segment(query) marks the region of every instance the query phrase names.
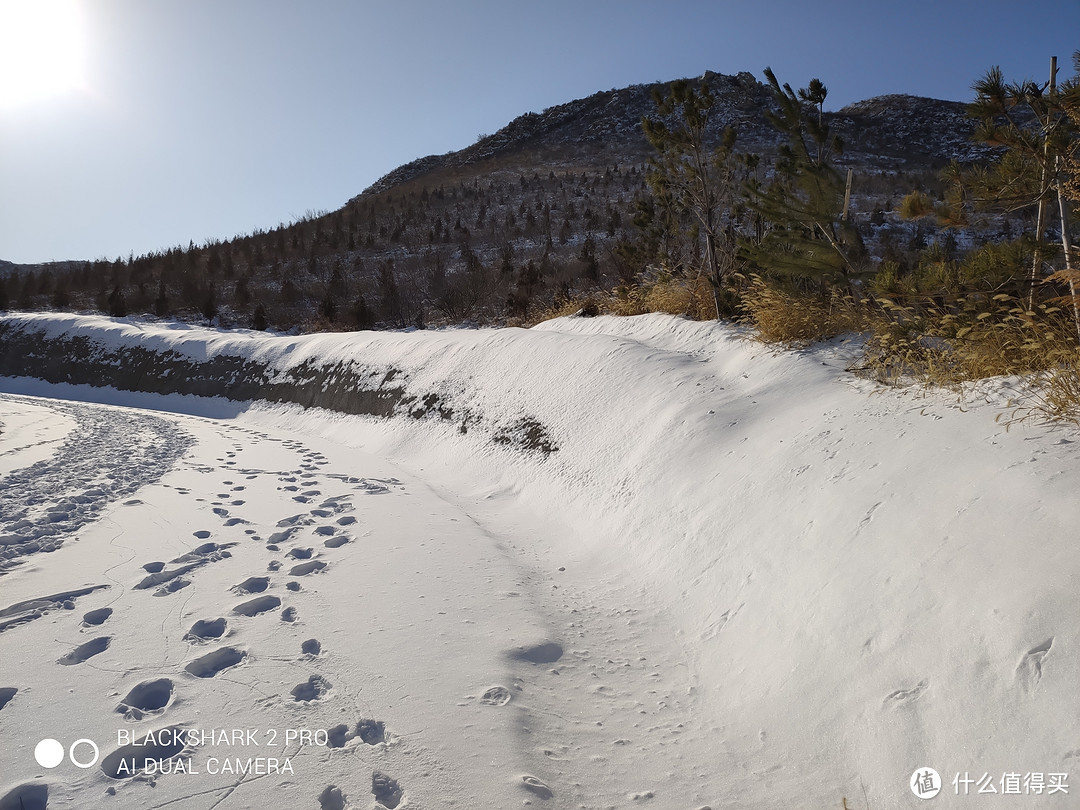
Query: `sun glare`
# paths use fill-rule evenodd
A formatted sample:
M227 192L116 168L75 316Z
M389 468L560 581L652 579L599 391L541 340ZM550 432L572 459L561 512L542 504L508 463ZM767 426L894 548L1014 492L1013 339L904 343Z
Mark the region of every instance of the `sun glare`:
M10 108L49 99L75 88L81 83L84 55L82 20L77 0L0 0L0 108Z

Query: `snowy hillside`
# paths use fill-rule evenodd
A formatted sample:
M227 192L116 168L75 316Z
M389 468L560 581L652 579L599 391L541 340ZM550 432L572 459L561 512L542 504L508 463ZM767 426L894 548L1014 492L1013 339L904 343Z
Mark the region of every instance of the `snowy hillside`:
M1079 790L1078 645L1077 432L1063 427L999 424L1010 390L1000 381L969 397L880 388L845 371L859 351L842 342L806 352L772 352L729 326L664 317L561 319L531 329L275 336L75 316L13 315L1 319L0 371L0 405L0 809L47 807L298 807L807 808L923 806L908 784L916 769L936 768L944 782L938 806L1071 807ZM91 767L37 765L34 747L44 739L96 741L102 761ZM149 732L191 730L177 745L130 747ZM94 377L128 389L40 381L34 375L80 383ZM231 391L240 399L191 397L192 389ZM158 774L124 772L149 756ZM212 732L251 730L241 744ZM277 401L248 401L261 384Z

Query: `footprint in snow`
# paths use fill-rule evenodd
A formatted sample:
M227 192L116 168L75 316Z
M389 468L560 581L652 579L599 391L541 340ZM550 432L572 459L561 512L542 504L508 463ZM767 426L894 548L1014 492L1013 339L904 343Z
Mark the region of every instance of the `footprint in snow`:
M509 653L510 659L532 663L543 664L557 662L562 656L564 651L560 644L553 642L546 642L526 647L520 647Z
M113 609L108 607L92 610L83 615L83 626L87 627L92 626L97 626L102 624L113 614Z
M161 714L168 706L172 699L174 688L173 680L167 678L160 678L140 683L132 688L117 707L116 712L124 715L127 719L138 721L151 714Z
M18 688L14 687L0 687L0 711L14 698L18 691Z
M318 797L320 810L345 810L345 796L339 788L334 785L328 785Z
M41 782L32 782L19 785L0 797L0 810L46 810L48 802L49 784Z
M327 567L327 563L317 560L312 560L292 567L289 572L289 576L304 576L311 573L321 571Z
M281 601L279 597L271 595L265 595L248 601L234 607L233 612L239 615L250 617L275 609L281 605Z
M301 702L309 702L321 699L332 688L332 684L321 676L316 674L309 677L307 681L297 685L291 691L294 701Z
M184 588L191 584L190 580L182 578L176 578L154 591L153 596L158 597L167 596Z
M512 697L511 692L505 686L497 685L486 690L480 698L482 704L501 707L506 705L511 701Z
M104 652L111 645L111 637L107 636L93 639L78 646L64 656L59 659L57 663L67 666L80 664L92 657Z
M393 810L400 805L404 797L404 792L397 781L385 773L374 770L372 778L372 792L378 805L389 810Z
M906 705L916 701L925 693L928 688L928 681L922 680L913 687L895 691L886 696L882 703L896 705Z
M350 740L358 738L364 743L370 746L375 746L386 742L386 731L384 722L370 719L361 719L351 728L344 723L327 730L328 747L333 748L343 748Z
M262 593L268 589L270 578L266 576L257 577L253 576L232 587L233 592L244 594Z
M1043 664L1052 647L1055 638L1051 637L1028 651L1024 656L1017 668L1016 673L1017 681L1026 692L1031 692L1037 686L1041 679L1043 671Z
M231 647L223 647L195 659L186 666L185 670L196 677L203 678L213 677L221 672L242 662L247 656L246 651Z
M542 799L549 799L553 798L553 791L541 780L534 776L526 774L520 777L522 786L527 790Z
M226 618L217 618L210 620L200 620L195 622L184 637L184 640L191 640L202 641L219 638L224 634L227 624Z

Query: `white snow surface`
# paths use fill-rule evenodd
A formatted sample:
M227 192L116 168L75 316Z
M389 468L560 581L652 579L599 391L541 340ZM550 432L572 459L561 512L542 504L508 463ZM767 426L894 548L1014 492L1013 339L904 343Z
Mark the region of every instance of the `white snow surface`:
M0 809L48 785L48 808L386 807L727 808L901 808L924 806L908 787L916 768L935 767L945 781L939 806L1072 807L1080 790L1080 658L1077 430L1022 422L1005 429L1010 381L990 381L974 396L880 387L847 371L859 353L854 340L797 352L770 350L731 326L661 316L569 318L521 329L279 336L77 316L26 315L38 328L207 356L224 352L289 365L357 358L398 368L458 410L504 423L525 415L541 422L559 449L547 456L492 442L489 434L437 419L359 417L256 402L242 404L0 378L0 536L64 526L57 550L31 555L0 578ZM174 772L113 779L98 766L42 768L33 758L39 740L95 740L103 757L118 749L118 734L172 729L253 731L243 747L208 741L167 760ZM1065 774L1069 790L1019 796L955 795L956 774L989 779L1000 794L1008 774ZM288 756L292 774L211 774L226 760ZM335 729L341 746L284 744L287 731ZM219 639L184 638L197 621L226 619ZM188 665L222 648L235 649L238 664L223 654L197 677ZM155 561L177 577L139 589ZM151 707L117 712L125 697ZM83 616L111 608L98 625Z

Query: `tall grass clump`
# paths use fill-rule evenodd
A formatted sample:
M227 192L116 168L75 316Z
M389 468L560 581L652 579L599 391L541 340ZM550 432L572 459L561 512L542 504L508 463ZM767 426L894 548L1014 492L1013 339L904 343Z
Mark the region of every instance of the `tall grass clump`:
M1076 362L1078 347L1070 316L1060 308L1049 304L1039 304L1031 311L1015 296L1002 293L992 296L969 295L949 304L929 300L917 304L901 305L888 299L879 299L882 317L876 318L866 347L868 369L882 382L909 380L931 385L948 386L990 377L1050 372Z
M836 287L808 292L791 285L767 281L755 275L742 295L742 306L746 317L756 329L757 338L763 342L802 345L829 339L840 334L863 331L868 327L867 315L864 304L855 300L851 293Z

